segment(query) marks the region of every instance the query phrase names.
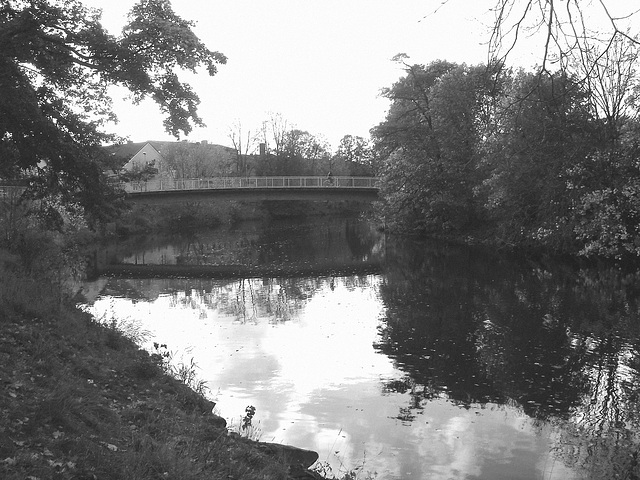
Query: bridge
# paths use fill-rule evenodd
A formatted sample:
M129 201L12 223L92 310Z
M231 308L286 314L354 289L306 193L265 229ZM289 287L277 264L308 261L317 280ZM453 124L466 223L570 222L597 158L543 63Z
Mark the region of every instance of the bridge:
M341 176L332 177L316 176L270 176L268 177L224 177L189 179L154 179L144 182L129 182L120 184L121 189L127 193L128 200L143 203L160 203L180 201L193 201L213 196L230 200L347 200L374 201L378 196L378 177L363 177Z

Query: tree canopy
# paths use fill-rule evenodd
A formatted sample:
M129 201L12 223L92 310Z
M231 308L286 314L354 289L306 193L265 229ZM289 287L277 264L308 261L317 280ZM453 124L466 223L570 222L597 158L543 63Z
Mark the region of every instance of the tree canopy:
M499 65L468 66L439 61L424 65L405 65L406 74L383 94L392 101L386 119L372 130L382 180L380 213L388 227L407 231L475 239L506 245L544 246L556 251L617 257L640 256L640 171L638 163L640 121L639 106L640 77L627 62L635 62L636 55L623 55L598 77L598 91L578 73L561 70L541 76L539 71L512 70ZM605 100L616 108L605 109Z
M167 131L175 136L189 133L193 125L203 125L197 111L199 98L189 85L178 78L181 71L197 72L202 66L210 76L216 73L218 65L226 62L225 55L208 49L191 30L194 24L175 15L169 0L141 0L130 11L127 24L116 38L101 26L101 11L85 7L79 0L5 0L0 5L0 177L12 178L29 173L32 177L32 190L39 196L61 195L64 201L81 205L90 213L99 216L104 205L97 193L105 189L101 177L101 144L115 139L105 130L107 122L115 120L108 88L115 85L125 87L131 92L134 104L151 97L165 115L164 125Z
M555 251L615 257L640 256L640 170L638 164L640 120L640 75L636 66L640 53L640 40L630 21L640 15L639 8L608 1L490 0L493 17L489 30L487 65L469 66L442 61L411 65L403 53L394 58L405 66L405 75L382 93L392 102L385 120L371 130L376 158L383 179L379 211L388 227L416 232L468 238L513 246L543 246ZM529 71L508 66L519 47L534 48L538 41L538 65Z

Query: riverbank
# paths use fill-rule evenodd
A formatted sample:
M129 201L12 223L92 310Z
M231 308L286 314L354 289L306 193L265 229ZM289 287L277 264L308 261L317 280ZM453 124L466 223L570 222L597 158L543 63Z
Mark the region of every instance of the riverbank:
M41 479L190 479L221 478L250 479L286 479L323 478L307 469L315 459L313 452L260 443L245 437L241 428L234 434L224 420L213 413L214 404L185 384L179 371L168 369L161 348L154 355L142 350L135 344L145 332L126 329L118 319L97 319L79 310L52 277L27 275L19 257L0 250L0 378L3 384L0 393L0 477L6 480Z
M322 216L356 216L364 212L370 212L372 207L370 202L347 201L298 201L294 202L280 201L262 201L256 202L211 200L207 201L160 205L149 205L141 204L133 205L129 211L122 213L113 227L118 236L125 236L158 232L180 232L213 228L223 225L232 225L243 221Z

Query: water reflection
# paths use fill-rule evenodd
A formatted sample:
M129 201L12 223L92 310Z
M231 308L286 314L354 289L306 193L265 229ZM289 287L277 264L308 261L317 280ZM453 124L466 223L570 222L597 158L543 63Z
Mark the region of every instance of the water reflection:
M137 319L163 343L196 359L225 417L237 421L247 405L255 405L264 440L274 440L314 449L335 470L361 465L385 478L419 479L426 478L633 478L640 473L637 463L639 418L638 396L639 337L637 277L631 275L528 262L466 248L381 238L367 225L333 219L325 223L291 222L230 232L209 232L185 239L167 239L145 245L129 245L96 256L107 270L107 259L128 265L154 262L198 268L203 265L258 265L266 273L279 262L296 267L279 276L196 275L192 278L149 278L130 269L125 276L100 277L87 286L87 296L95 311ZM312 265L317 275L297 275L301 265ZM339 266L346 262L354 274L345 274ZM374 261L380 272L368 270Z
M410 422L436 399L445 398L466 409L479 405L496 404L507 406L531 419L535 428L556 427L553 448L557 459L574 469L579 478L633 478L637 475L638 427L638 298L633 275L623 281L613 272L563 270L555 266L527 263L466 249L436 245L421 245L425 250L387 247L396 251L393 262L387 262L381 293L388 311L377 348L391 358L407 376L386 385L386 389L410 393L411 401L400 410L399 418Z
M101 275L126 275L138 277L168 277L243 278L251 276L318 276L375 273L380 273L380 262L384 252L384 239L368 224L354 220L326 218L319 220L273 221L265 226L261 223L248 223L237 226L183 236L151 236L96 250L90 257L90 270L93 277Z

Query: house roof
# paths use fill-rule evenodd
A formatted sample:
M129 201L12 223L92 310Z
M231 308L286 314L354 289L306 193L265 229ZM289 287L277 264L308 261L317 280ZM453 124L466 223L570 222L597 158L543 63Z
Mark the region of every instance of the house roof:
M153 141L140 142L129 142L122 144L111 145L104 148L111 155L119 159L121 164L124 165L142 149L145 145L149 144L162 155L162 151L174 145L181 145L185 144L191 146L199 144L198 142L161 141ZM233 153L236 151L233 148L216 144L207 144L206 145L218 153Z
M176 143L174 142L163 142L148 141L144 142L129 142L122 144L117 144L104 147L109 153L114 156L125 160L125 162L129 160L139 152L146 144L150 144L152 146L158 151L160 152L161 144L168 143Z

